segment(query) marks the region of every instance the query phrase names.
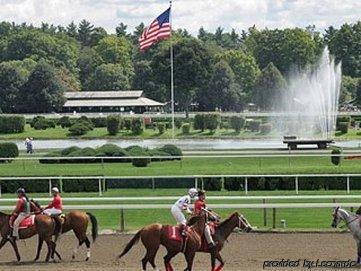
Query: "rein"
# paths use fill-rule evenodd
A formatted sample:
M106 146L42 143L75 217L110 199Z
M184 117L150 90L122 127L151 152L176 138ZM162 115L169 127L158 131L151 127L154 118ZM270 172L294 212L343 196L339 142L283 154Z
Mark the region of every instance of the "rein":
M357 217L348 222L345 222L345 224L339 228L342 228L349 225L350 224L355 221L359 219L361 217L359 216L355 216Z

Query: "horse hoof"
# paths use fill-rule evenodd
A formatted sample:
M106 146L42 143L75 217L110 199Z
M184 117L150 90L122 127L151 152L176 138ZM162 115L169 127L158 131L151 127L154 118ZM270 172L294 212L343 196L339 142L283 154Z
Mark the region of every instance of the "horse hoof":
M87 257L85 261L89 261L89 257Z
M74 254L73 256L72 254L72 260L76 259L75 258Z

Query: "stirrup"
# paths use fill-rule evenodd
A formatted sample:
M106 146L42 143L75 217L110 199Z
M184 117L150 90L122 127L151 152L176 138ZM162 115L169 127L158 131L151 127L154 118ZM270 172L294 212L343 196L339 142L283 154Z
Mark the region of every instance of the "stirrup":
M187 236L187 232L184 228L181 233L182 236L185 237Z

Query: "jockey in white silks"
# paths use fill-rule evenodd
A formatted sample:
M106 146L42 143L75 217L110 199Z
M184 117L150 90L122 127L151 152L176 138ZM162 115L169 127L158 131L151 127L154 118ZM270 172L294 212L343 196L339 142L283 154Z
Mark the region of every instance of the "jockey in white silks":
M192 188L188 190L188 195L186 195L177 200L171 209L171 212L181 230L183 235L185 235L185 231L187 228L187 221L183 212L185 211L189 214L193 213L192 212L189 207L190 203L191 205L191 200L195 198L198 193L197 189L193 188Z

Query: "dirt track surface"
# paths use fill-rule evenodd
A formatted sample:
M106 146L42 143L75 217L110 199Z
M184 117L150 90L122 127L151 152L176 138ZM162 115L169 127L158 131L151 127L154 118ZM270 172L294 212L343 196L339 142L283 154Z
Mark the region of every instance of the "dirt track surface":
M270 268L263 269L264 260L279 260L284 259L296 260L301 259L301 264L304 259L313 260L354 260L356 253L356 245L350 234L328 233L304 233L290 234L268 233L250 233L246 234L232 234L222 253L226 263L224 270L245 270L250 271L257 270L311 270L304 267L292 268L287 267L270 269ZM92 246L92 257L89 262L85 262L85 248L80 249L75 260L71 261L71 255L77 241L72 235L62 236L58 244L58 249L63 257L63 261L55 263L33 263L32 260L35 254L36 244L35 238L29 240L25 243L19 242L19 248L23 261L19 264L14 262L15 256L9 243L0 252L0 270L27 270L52 271L57 270L68 271L72 270L77 271L83 270L126 271L141 270L140 261L144 253L144 249L141 244L137 244L121 261L115 259L127 242L131 239L132 235L106 235L100 236L96 243ZM198 253L195 260L194 271L210 270L210 264L209 255ZM185 262L182 255L178 255L172 262L176 270L184 270ZM160 248L156 262L160 270L164 270L162 258L165 254L165 250ZM44 261L46 247L44 245L41 260ZM312 270L332 270L327 268L311 269ZM152 270L149 265L148 270ZM356 270L352 268L347 270Z

